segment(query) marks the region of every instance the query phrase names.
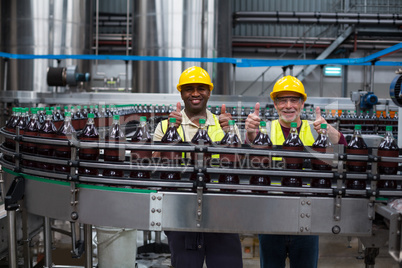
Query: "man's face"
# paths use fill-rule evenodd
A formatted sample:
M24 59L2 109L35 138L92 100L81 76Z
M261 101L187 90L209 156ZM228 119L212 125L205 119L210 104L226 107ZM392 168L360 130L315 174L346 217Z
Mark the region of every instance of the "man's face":
M202 84L186 84L188 85L183 85L181 88L181 95L182 99L184 102L186 110L192 113L192 114L196 114L201 112L206 109L209 98L211 93L208 85Z
M300 115L301 110L304 106L304 104L303 99L301 95L295 92L282 92L277 95L277 96L274 102L274 105L277 111L278 111L279 119L287 123L295 122L296 120Z

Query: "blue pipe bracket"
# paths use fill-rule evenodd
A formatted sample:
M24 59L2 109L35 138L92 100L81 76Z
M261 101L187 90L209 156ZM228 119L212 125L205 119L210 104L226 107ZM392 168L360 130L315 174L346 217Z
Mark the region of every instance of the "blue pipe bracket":
M28 59L50 59L61 60L66 59L89 60L111 60L134 61L170 61L195 62L231 63L239 67L260 67L277 66L300 65L325 65L329 64L346 65L371 65L374 60L376 66L402 66L402 61L380 61L381 58L396 52L402 48L402 43L400 43L362 58L346 58L334 59L312 60L270 60L258 59L236 58L219 57L215 58L190 57L172 57L150 56L142 56L132 55L128 56L124 55L104 55L76 54L68 55L64 54L54 55L49 54L45 55L23 54L13 54L4 52L0 52L0 57L11 59L19 59L23 60Z

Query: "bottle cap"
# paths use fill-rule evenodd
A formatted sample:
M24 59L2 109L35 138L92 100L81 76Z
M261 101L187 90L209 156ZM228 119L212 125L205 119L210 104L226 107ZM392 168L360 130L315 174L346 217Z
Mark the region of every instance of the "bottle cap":
M84 109L87 109L89 107L85 106L84 105Z
M73 106L72 106L70 107L72 111L75 107Z
M81 109L81 106L77 106L77 109Z
M321 123L321 129L326 129L327 128L327 124L323 123L322 125Z
M92 105L90 105L90 109L93 109L95 107Z
M52 115L52 111L48 110L46 111L46 115Z
M355 125L355 130L361 130L361 125Z
M66 112L64 113L65 117L71 117L71 112Z
M93 113L89 113L88 116L88 118L94 118L94 114Z
M19 107L18 107L15 109L17 113L20 113L21 112L21 108Z
M204 118L200 119L199 120L199 124L205 124L206 123L206 119L202 119Z
M146 122L147 120L146 116L141 116L140 118L140 122Z
M386 131L392 131L393 127L391 126L386 126Z
M64 110L68 110L68 106L64 106Z
M113 118L113 120L119 120L120 119L120 115L114 115Z
M172 123L176 123L176 118L171 117L170 119L169 117L169 122Z
M61 107L59 106L58 105L56 109L58 110L61 110Z
M291 122L291 123L290 127L293 128L297 128L297 123L295 122Z
M50 110L53 111L54 109L54 107L50 107Z
M229 120L228 124L229 122L229 126L234 126L235 122L234 120Z
M31 112L32 113L36 113L36 109L38 108L32 107L30 108Z
M260 126L262 127L266 127L266 122L264 121L260 121Z
M49 107L45 107L45 110L48 111L49 109Z

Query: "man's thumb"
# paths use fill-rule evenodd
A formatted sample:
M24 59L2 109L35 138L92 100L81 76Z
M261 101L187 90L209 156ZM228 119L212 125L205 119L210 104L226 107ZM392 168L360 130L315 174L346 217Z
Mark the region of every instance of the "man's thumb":
M321 111L320 107L317 106L315 110L316 118L316 119L320 117L321 117Z
M181 103L179 102L178 101L176 111L180 112L181 110Z
M224 104L222 104L221 110L221 114L225 114L226 112L226 105Z
M255 106L254 114L258 116L259 116L260 103L258 101Z

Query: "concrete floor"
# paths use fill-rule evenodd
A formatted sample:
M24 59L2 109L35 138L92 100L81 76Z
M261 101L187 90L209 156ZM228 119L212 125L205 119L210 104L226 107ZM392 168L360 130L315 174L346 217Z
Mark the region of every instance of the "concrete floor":
M354 268L365 267L364 261L358 251L358 238L352 238L349 245L347 237L339 236L320 236L320 245L319 262L318 267L323 268ZM243 254L244 268L259 268L258 238L255 235L242 236ZM70 262L69 246L69 239L64 236L59 240L53 254L53 260L55 264L62 265L77 265L84 264L84 258L74 259ZM155 254L151 253L146 255L142 254L137 259L138 268L166 268L170 267L170 254ZM380 253L376 260L375 268L399 268L399 264L388 254L388 246L386 245L380 249ZM137 238L137 246L143 245L143 232L139 231ZM162 243L167 243L166 238L162 232ZM97 252L96 245L94 245L94 251ZM94 259L94 265L98 261ZM290 267L288 263L286 268ZM247 248L252 250L244 250Z

